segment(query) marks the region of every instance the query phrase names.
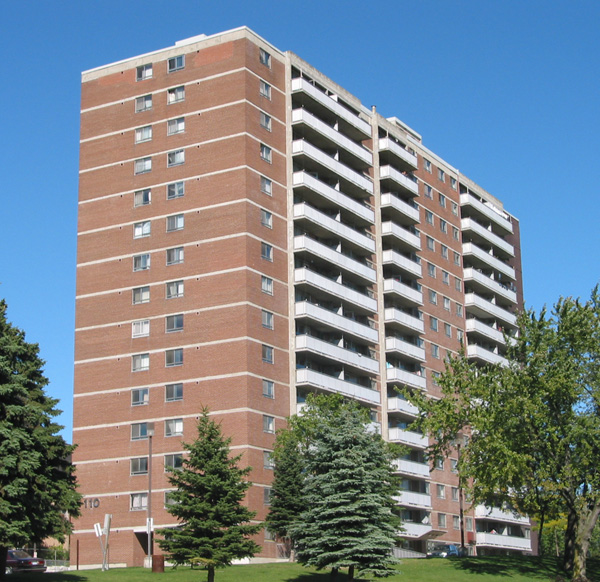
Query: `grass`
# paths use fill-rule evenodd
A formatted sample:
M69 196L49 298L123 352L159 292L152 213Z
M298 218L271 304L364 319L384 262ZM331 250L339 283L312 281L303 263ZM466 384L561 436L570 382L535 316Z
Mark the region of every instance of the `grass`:
M526 557L482 557L480 558L464 558L403 560L398 567L398 573L386 579L390 582L553 582L566 579L553 558L542 559ZM96 570L86 570L39 574L15 574L5 579L9 582L146 582L150 576L156 582L205 582L208 574L202 570L186 568L171 569L167 568L164 574L153 574L149 571L141 568L128 569L113 569L107 572ZM278 563L244 566L234 566L216 571L215 582L329 582L329 571L318 572L295 564ZM591 580L600 582L600 561L588 560L588 576ZM337 582L346 582L347 576L343 572L337 577ZM357 582L365 579L357 578Z

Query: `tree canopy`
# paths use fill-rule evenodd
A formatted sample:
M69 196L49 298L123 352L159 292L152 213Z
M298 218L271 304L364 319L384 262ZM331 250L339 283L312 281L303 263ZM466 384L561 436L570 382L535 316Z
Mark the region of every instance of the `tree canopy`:
M233 560L254 556L261 548L249 537L259 532L262 526L250 523L256 514L242 504L246 492L252 484L244 478L251 472L251 467L241 468L237 467L242 455L231 458L229 446L231 439L224 438L219 425L209 418L208 410L204 409L197 425L198 435L194 442L183 444L189 455L183 460L183 468L170 470L169 481L176 489L170 494L170 503L167 509L180 523L179 527L162 529L158 533L165 537L157 542L175 564L198 564L207 569L209 582L214 580L215 568L229 566Z
M470 440L462 451L459 469L463 477L471 479L471 491L474 501L497 505L506 503L543 521L545 517L555 518L562 513L567 516L564 555L566 569L572 573L574 580L586 580L586 556L592 532L600 511L600 302L596 288L587 302L561 297L549 314L545 309L538 314L530 309L519 316L517 337L506 339L508 365L479 368L467 362L463 354L457 358L451 358L441 379L443 399L436 401L417 395L407 395L422 411L421 426L437 439L430 452L435 455L447 450L463 427L470 427Z
M7 549L41 541L51 535L62 541L70 528L67 512L73 517L79 514L80 500L70 459L74 447L66 443L58 433L63 428L52 420L61 413L56 408L58 401L47 396L44 391L48 381L43 372L44 361L39 357L39 346L25 341L25 333L8 322L6 316L7 305L3 299L0 303L0 576L4 575Z

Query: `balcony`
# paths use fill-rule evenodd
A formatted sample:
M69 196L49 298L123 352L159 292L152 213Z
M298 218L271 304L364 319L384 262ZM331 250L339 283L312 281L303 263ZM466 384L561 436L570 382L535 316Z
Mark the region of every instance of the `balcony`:
M365 281L373 283L376 279L376 271L368 266L335 250L328 246L314 240L306 235L294 237L294 251L306 251L317 257L335 265L342 270L355 275L359 277Z
M417 407L413 405L408 401L402 398L398 397L390 397L387 401L388 412L399 412L408 415L412 417L416 417L419 412Z
M373 162L373 158L372 153L342 134L337 131L333 127L322 121L305 109L301 108L292 110L292 124L302 123L314 131L326 137L328 141L345 150L363 162L370 166Z
M418 539L426 537L432 532L432 526L429 524L402 521L402 527L403 531L399 532L398 536L405 538Z
M391 221L382 222L382 236L393 236L404 246L414 251L421 251L421 241L419 235L415 234Z
M390 428L388 432L388 437L390 441L403 443L413 447L422 448L426 448L429 443L427 437L420 434L399 428Z
M339 207L351 213L363 221L373 224L375 220L375 215L373 210L362 204L350 197L330 186L306 172L302 171L293 173L293 184L294 188L298 188L305 187L325 199L335 207Z
M514 247L506 241L471 218L463 218L461 221L461 226L463 231L470 231L485 240L487 243L492 245L510 257L514 257Z
M474 293L467 293L465 296L465 307L471 314L483 319L487 319L491 318L496 319L512 327L516 326L516 316L508 311L496 305Z
M295 269L295 275L294 280L295 284L305 284L313 286L334 296L343 301L351 303L369 312L377 312L377 302L369 296L354 290L344 285L317 273L305 267Z
M494 209L491 204L481 202L481 201L471 194L465 193L460 195L460 200L461 206L468 206L472 208L468 211L470 212L474 211L491 220L505 232L506 234L513 233L513 226L506 213Z
M527 551L531 551L531 541L529 538L525 538L496 534L477 532L476 535L476 542L477 546L484 546L505 549L509 549Z
M386 166L380 166L380 180L391 180L404 191L403 192L417 196L418 194L418 186L417 182L387 164Z
M339 346L308 335L297 335L295 343L296 351L308 351L313 353L359 369L368 372L375 374L379 372L379 362L375 360L356 352L345 349Z
M396 382L414 388L424 390L426 389L426 378L415 373L411 372L395 367L386 367L386 376L387 382L392 383Z
M474 318L466 319L466 326L465 330L470 333L478 334L494 342L505 345L504 337L502 332L495 328Z
M406 222L413 225L420 222L419 210L391 193L386 193L381 195L381 208L391 208L398 212L403 218L408 219Z
M477 505L475 508L475 517L479 519L487 519L495 521L506 522L530 526L530 521L528 517L508 511L505 511L496 507L491 508L484 505Z
M346 240L351 246L360 248L368 251L371 253L375 253L375 241L367 236L325 214L305 203L294 204L293 210L295 220L305 219L315 226L317 234L324 231L328 234L332 233Z
M417 156L411 153L393 140L388 137L384 138L379 138L379 151L389 151L404 162L410 169L415 170L418 168Z
M398 280L394 279L384 279L384 293L392 293L405 300L408 305L415 306L419 306L423 305L422 292Z
M386 337L386 352L396 352L413 360L421 361L425 361L425 349L396 337Z
M517 297L515 292L504 285L494 280L488 276L474 268L464 268L464 278L465 282L471 282L474 288L483 288L487 291L495 294L514 304L517 302Z
M411 507L425 509L431 509L431 499L430 495L418 493L410 491L401 491L399 496L393 496L394 500L400 505L407 507Z
M372 343L377 343L378 339L378 334L377 330L354 320L319 306L305 301L295 303L295 315L297 318L306 317L317 323L317 327L324 327L329 329L342 331L357 339L366 340Z
M463 255L465 259L470 258L474 263L481 262L495 270L505 275L510 279L514 281L515 279L515 272L513 268L499 259L479 247L473 243L469 242L470 243L463 243Z
M382 256L383 264L392 264L411 274L417 278L422 278L422 269L421 265L405 256L393 250L384 250Z
M310 386L350 397L371 404L375 404L379 405L381 401L381 396L379 392L362 386L323 374L314 370L304 368L296 370L296 386Z
M393 463L396 468L398 473L414 477L429 479L430 477L430 469L428 464L401 459L393 461Z
M370 124L360 118L347 109L303 78L292 79L292 92L294 93L302 91L308 95L318 103L324 106L332 112L338 117L345 120L362 134L366 138L370 138L372 133Z
M508 365L506 358L482 347L478 345L467 345L467 356L485 363L492 364L499 364L504 366Z
M395 308L385 308L384 313L385 323L393 323L414 332L424 333L424 324L422 320L406 313Z

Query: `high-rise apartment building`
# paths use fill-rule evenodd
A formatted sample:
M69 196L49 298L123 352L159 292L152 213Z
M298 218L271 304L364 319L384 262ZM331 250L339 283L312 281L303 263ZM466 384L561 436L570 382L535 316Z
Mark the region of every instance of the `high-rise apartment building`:
M181 464L184 441L194 440L198 412L206 406L232 441L232 449L253 467L248 502L260 521L267 515L273 468L270 457L276 433L312 392L338 393L356 399L369 409L384 438L407 445L409 453L397 461L406 547L425 552L428 540L459 542L461 527L456 457L437 461L431 466L423 455L428 439L410 428L417 410L394 390L395 385L439 395L436 382L448 353L456 353L464 341L469 356L480 362L502 362L505 346L503 330L515 329L515 311L522 303L518 221L496 199L424 146L420 135L396 118L386 119L292 53L280 51L245 27L213 36L198 36L164 49L84 72L82 82L74 417L75 464L84 500L83 513L74 525L82 565L102 562L93 525L111 513L110 563L141 564L148 548L146 521L150 510L156 527L175 524L165 509L170 494L165 469ZM529 521L505 511L466 505L463 532L471 551L530 551ZM265 557L278 557L278 544L265 532L258 537Z

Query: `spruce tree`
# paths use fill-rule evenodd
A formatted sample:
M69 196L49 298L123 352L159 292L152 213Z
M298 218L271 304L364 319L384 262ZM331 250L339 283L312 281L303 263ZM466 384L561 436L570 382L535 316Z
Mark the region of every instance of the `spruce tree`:
M7 549L41 541L51 535L62 541L69 528L66 512L73 516L79 515L80 497L77 492L70 457L74 447L67 444L58 433L63 427L52 421L61 412L55 408L58 401L47 396L43 390L49 382L43 373L44 362L39 356L39 345L26 342L24 332L10 324L6 318L7 304L3 299L0 303L0 578L5 574Z
M229 566L233 560L254 556L261 548L249 537L259 532L262 526L249 523L255 514L242 504L246 492L252 484L244 479L251 470L250 466L240 470L238 466L241 456L231 458L229 446L231 439L224 439L219 425L209 418L208 410L204 409L198 423L198 437L193 443L183 443L188 454L183 463L183 469L171 470L168 481L176 488L170 496L172 502L166 509L181 522L179 527L164 529L157 532L165 537L157 542L176 565L185 564L198 564L208 570L208 582L214 582L215 568Z

